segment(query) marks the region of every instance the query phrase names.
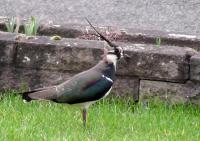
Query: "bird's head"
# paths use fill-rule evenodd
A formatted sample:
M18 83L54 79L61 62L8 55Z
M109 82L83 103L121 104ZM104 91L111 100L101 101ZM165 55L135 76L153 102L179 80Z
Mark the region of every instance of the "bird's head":
M110 56L108 55L113 56L111 55L116 56L116 59L119 60L124 57L124 52L122 48L123 47L116 47L112 50L108 51L107 56Z
M127 57L130 57L128 56L124 53L124 51L122 47L116 47L116 48L109 50L105 48L104 49L104 53L102 57L104 61L110 63L114 63L116 66L117 61L121 60L122 58L125 62L127 61Z

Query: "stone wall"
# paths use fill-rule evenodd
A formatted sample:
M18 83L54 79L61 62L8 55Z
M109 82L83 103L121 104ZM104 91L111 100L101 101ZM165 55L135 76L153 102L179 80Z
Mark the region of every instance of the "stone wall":
M107 36L116 41L122 41L116 43L123 47L125 51L131 58L125 62L123 60L118 63L117 72L117 80L114 86L113 94L120 96L131 97L138 101L139 99L144 100L154 97L159 97L170 101L171 102L187 102L200 103L199 97L200 93L200 71L199 67L200 63L200 55L197 50L198 46L199 38L195 37L191 38L185 35L174 38L166 37L171 33L163 33L161 38L169 40L159 46L154 44L155 38L160 36L150 32L146 35L143 30L138 36L138 32L132 32L129 28L129 33L123 34L115 34L117 30L109 31L110 32ZM80 26L77 28L71 27L69 31L67 37L57 41L51 40L49 36L38 36L29 38L23 35L19 34L0 32L0 88L19 88L20 85L27 84L31 89L58 84L68 79L75 74L88 69L96 64L101 58L102 50L106 45L104 42L90 39L96 39L91 31ZM53 26L54 32L47 27L40 28L39 35L54 35L54 33L61 35L60 33L62 28L59 26ZM191 46L185 47L183 42L187 43L189 42L193 43ZM121 35L121 38L113 39L113 35ZM177 42L179 46L173 45L171 41ZM129 39L134 39L132 40L125 40L128 34ZM108 32L105 27L104 33ZM62 30L69 29L69 27L67 27ZM76 35L70 34L69 33L76 33Z

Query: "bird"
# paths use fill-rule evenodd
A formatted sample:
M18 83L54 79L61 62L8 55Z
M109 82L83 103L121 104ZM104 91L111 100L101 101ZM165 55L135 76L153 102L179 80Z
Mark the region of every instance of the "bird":
M47 100L52 101L58 103L64 103L72 105L80 105L82 112L83 123L84 127L86 126L87 116L89 106L97 101L106 97L110 92L112 88L114 82L116 78L115 74L116 72L116 67L117 63L124 55L124 51L122 47L116 45L110 41L104 36L92 25L88 19L86 19L87 21L94 30L102 40L106 41L110 47L112 47L113 48L109 50L104 48L104 53L102 58L96 65L89 69L75 75L70 78L66 81L60 84L48 87L40 88L29 91L22 93L22 98L27 102L29 102L33 100Z

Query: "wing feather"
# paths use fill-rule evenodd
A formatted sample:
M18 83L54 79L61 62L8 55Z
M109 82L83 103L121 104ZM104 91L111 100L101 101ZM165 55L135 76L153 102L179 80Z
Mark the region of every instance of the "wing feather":
M56 86L51 86L53 87L48 87L34 90L32 91L24 92L22 97L27 101L36 100L40 99L49 100L57 98L57 93Z
M58 86L58 89L63 89L60 96L56 99L54 99L54 101L63 103L67 103L71 104L80 103L97 100L103 97L106 93L112 86L113 82L112 82L108 80L100 74L97 72L93 72L88 71L90 72L85 72L84 74L77 77L75 77L70 81L61 85L62 86Z

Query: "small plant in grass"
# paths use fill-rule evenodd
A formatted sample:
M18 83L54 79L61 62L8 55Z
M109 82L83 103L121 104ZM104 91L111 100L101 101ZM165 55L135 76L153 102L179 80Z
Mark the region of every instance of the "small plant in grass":
M54 36L53 36L49 39L54 40L61 40L63 38L57 35Z
M14 33L12 32L18 33L19 32L20 22L20 18L18 17L13 17L9 19L8 19L6 23L5 21L5 24L7 32L9 32Z
M17 18L13 17L9 19L5 22L5 24L7 32L14 32L16 23L16 19Z
M159 37L156 38L156 43L157 47L160 47L161 43L161 38Z
M34 36L38 33L37 32L39 25L39 23L33 15L30 20L31 21L27 21L29 22L25 24L24 27L24 31L27 36Z

